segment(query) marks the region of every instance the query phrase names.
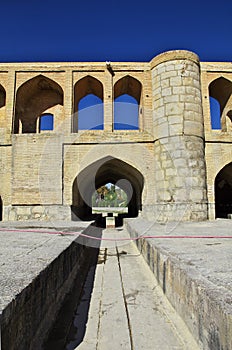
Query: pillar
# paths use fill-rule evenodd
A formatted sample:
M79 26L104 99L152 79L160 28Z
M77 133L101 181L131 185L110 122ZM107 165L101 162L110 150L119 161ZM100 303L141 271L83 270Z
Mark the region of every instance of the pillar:
M206 173L204 149L204 136L200 77L199 60L197 55L191 52L183 50L176 50L160 54L151 61L152 84L154 139L156 190L156 203L154 209L155 218L159 221L197 221L207 219L206 177Z

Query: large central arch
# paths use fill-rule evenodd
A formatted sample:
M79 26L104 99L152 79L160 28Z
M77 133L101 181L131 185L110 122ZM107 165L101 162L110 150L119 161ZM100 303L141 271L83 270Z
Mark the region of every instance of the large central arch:
M142 194L144 183L143 175L135 168L122 160L108 156L97 161L88 166L79 173L73 182L72 193L72 220L89 220L93 219L91 204L92 195L97 188L107 183L115 184L120 183L120 187L125 191L130 200L128 204L128 212L127 217L136 217L142 208Z

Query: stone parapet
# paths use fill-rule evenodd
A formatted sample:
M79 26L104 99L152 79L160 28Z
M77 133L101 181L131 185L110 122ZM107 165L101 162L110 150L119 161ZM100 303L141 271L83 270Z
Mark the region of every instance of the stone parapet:
M71 221L71 210L70 206L66 205L21 205L17 206L16 204L11 206L4 206L4 219L7 221L20 221L35 220L39 221L60 220L66 220Z
M164 223L173 221L173 222L196 221L203 221L208 219L207 215L208 203L195 203L189 202L181 203L183 202L171 203L162 202L157 204L149 206L149 205L144 206L143 211L141 217L142 217L150 221L154 221L158 223Z

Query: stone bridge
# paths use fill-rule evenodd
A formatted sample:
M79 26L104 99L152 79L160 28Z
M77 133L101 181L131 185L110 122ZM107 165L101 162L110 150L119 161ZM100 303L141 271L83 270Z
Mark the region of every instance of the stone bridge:
M164 222L171 220L197 221L221 217L226 218L231 212L231 149L232 71L230 62L201 62L195 53L182 50L163 52L148 62L86 62L0 63L0 173L1 177L0 198L1 220L85 220L91 217L91 196L96 188L110 182L114 184L123 179L130 183L133 192L129 204L128 217L134 217L141 214L145 218ZM218 108L217 116L210 110L211 100L216 101ZM50 127L45 122L46 118L50 120ZM87 100L87 108L82 107ZM126 185L124 191L129 191Z

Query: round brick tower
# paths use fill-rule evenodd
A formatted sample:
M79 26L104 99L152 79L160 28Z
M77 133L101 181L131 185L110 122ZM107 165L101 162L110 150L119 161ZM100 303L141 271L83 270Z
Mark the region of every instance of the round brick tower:
M207 219L206 176L204 154L204 137L199 64L199 59L197 55L191 52L183 50L176 50L163 53L155 57L151 62L153 109L155 165L156 191L156 202L153 213L158 221L203 220Z

